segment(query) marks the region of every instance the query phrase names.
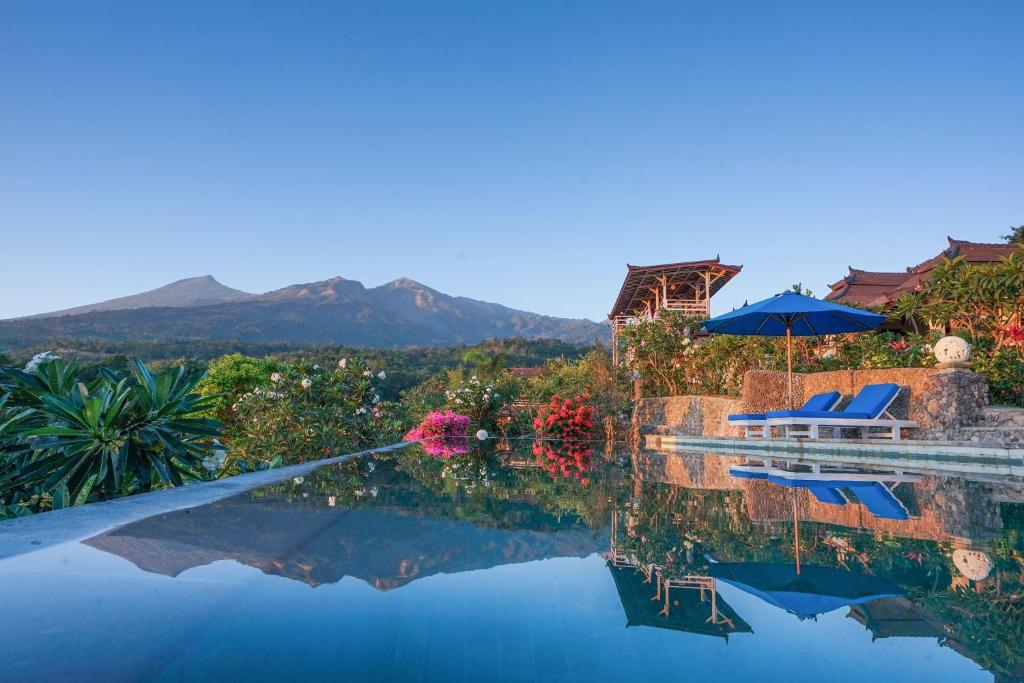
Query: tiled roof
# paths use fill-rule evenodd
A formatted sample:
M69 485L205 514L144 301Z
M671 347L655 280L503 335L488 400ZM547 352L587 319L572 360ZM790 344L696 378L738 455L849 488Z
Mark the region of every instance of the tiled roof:
M881 272L860 270L850 267L848 275L837 282L830 285L831 292L826 296L826 300L835 301L839 300L864 305L870 305L882 296L903 284L908 278L908 272Z
M830 286L831 292L825 299L832 301L842 301L864 305L882 305L893 302L901 296L913 292L930 277L935 267L945 259L960 257L970 263L988 263L997 261L1013 253L1020 245L1005 243L977 243L948 237L949 246L936 256L909 268L902 273L864 271L850 268L847 276Z

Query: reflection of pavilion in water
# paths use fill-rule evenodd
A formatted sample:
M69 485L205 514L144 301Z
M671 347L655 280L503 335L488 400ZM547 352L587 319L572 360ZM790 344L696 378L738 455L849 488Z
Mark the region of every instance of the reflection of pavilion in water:
M721 637L727 641L730 633L752 632L751 628L724 600L717 591L717 580L710 576L695 574L674 575L664 567L651 563L643 563L633 554L620 549L617 542L620 511L613 511L611 523L610 549L607 556L608 564L627 618L627 626L647 626Z

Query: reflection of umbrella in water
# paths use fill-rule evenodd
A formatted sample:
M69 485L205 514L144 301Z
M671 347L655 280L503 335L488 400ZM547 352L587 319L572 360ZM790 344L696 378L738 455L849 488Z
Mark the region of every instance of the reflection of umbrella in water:
M901 595L899 588L890 582L874 576L814 565L804 566L800 575L796 574L792 564L749 563L715 563L710 566L709 574L769 603L796 615L802 619L829 612L844 606L852 606Z
M609 565L627 620L626 626L645 626L719 637L727 640L730 633L752 632L751 627L718 595L714 596L718 614L712 613L712 604L710 600L701 601L699 590L678 590L673 592L673 605L667 617L660 612L662 603L652 599L652 585L645 582L644 576L633 567L620 567Z

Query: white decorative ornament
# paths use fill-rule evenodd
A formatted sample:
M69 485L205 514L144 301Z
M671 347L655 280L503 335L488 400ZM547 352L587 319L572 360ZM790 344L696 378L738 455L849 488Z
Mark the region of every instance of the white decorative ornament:
M482 429L476 433L477 440L483 441L487 439L489 435L487 431Z
M979 581L988 577L992 570L994 565L992 560L989 555L981 551L962 549L955 549L952 555L953 563L964 577L974 581Z
M946 336L941 339L935 344L934 351L934 355L939 362L945 364L954 364L965 363L969 360L971 353L970 346L967 341L959 337L953 336Z

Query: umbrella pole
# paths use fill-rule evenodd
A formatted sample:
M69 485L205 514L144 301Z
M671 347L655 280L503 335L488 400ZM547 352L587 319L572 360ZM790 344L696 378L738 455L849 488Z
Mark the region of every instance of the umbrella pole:
M796 573L798 576L801 572L800 561L799 531L796 492L794 489L792 492L792 502L794 526L794 538L795 560Z
M788 409L793 410L793 381L792 358L792 344L791 327L787 324L786 330L787 350L787 364L788 386Z

